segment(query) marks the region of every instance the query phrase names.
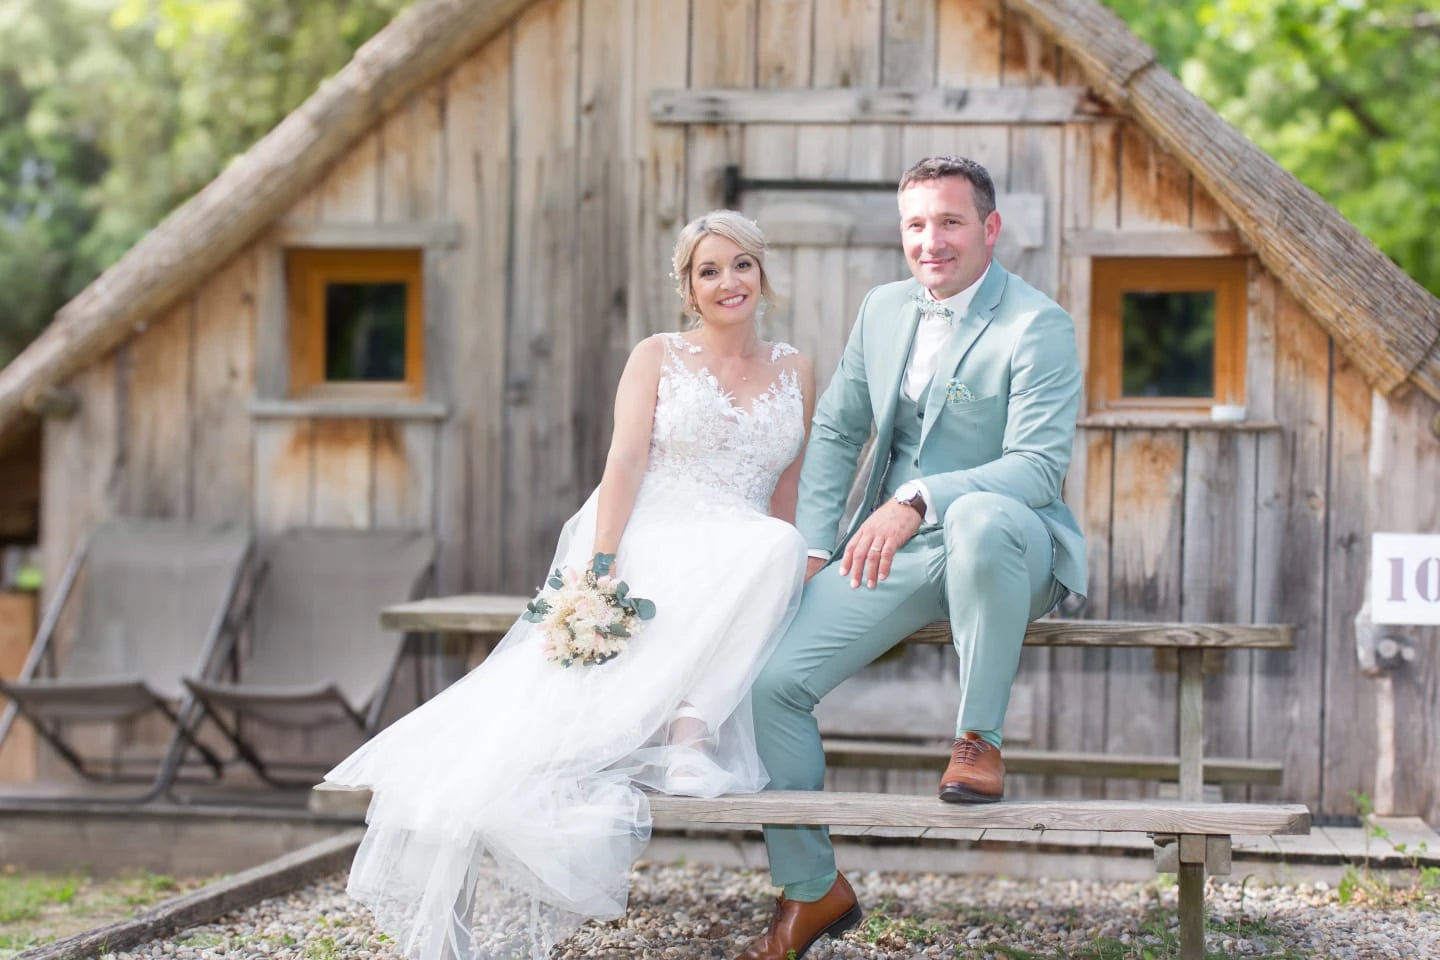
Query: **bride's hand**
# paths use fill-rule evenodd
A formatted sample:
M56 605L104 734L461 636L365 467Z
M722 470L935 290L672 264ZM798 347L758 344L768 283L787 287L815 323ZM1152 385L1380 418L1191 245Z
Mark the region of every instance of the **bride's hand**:
M616 561L614 553L597 552L592 557L590 569L596 576L608 576L612 578L618 578Z

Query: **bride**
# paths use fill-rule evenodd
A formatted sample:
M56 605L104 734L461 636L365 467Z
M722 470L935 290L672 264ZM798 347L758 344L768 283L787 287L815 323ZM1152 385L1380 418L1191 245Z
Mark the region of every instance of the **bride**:
M793 346L760 340L755 319L771 290L764 268L764 239L756 225L734 211L715 211L687 224L678 237L672 265L687 312L698 320L693 331L653 335L633 349L617 389L613 438L600 486L563 528L553 566L585 571L597 554L614 554L612 572L658 609L618 657L600 665L560 666L544 656L542 632L520 619L482 666L378 735L326 775L329 783L372 788L367 830L351 870L348 891L369 908L403 953L414 958L540 958L588 918L618 918L626 908L631 864L648 842L651 822L645 789L700 797L760 790L769 779L755 752L747 689L797 607L806 566L806 547L793 524L800 460L815 395L811 365Z

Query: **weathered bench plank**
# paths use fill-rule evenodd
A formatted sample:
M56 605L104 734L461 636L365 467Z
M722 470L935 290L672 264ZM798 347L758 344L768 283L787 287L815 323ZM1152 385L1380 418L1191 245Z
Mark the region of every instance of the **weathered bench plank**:
M1046 619L1030 623L1024 643L1031 646L1286 649L1294 648L1293 627L1288 625L1204 623L1143 623L1094 620ZM432 598L389 606L381 612L381 624L385 629L420 632L500 634L507 630L524 610L528 598L517 596L469 594ZM949 623L941 621L915 631L907 640L912 643L950 644Z
M1007 773L1063 776L1141 779L1172 782L1178 779L1180 764L1179 756L1153 756L1034 750L1008 747L1003 751ZM901 770L935 770L937 778L947 759L948 746L897 742L825 738L824 743L827 765L831 767L879 768ZM1277 761L1206 757L1203 761L1203 783L1240 783L1278 785L1283 781L1283 765Z
M670 827L693 823L748 823L1043 830L1085 830L1202 835L1281 835L1309 833L1310 811L1302 804L1190 803L1111 800L1063 800L1009 801L992 804L947 804L930 797L860 793L778 791L704 799L655 795L649 799L656 826Z

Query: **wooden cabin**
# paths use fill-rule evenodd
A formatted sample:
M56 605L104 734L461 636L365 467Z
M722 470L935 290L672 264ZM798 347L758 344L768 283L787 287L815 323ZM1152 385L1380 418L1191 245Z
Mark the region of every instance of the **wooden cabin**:
M1295 652L1231 654L1210 680L1207 754L1283 760L1285 782L1250 794L1303 801L1322 814L1352 814L1362 793L1381 811L1440 818L1440 639L1435 628L1390 628L1415 656L1376 658L1377 630L1358 629L1373 531L1440 532L1440 302L1401 272L1347 221L1187 92L1118 19L1093 0L421 0L363 48L346 68L60 312L54 324L0 375L0 439L42 422L41 537L50 583L89 526L111 515L150 515L249 520L263 534L297 524L429 528L440 536L439 589L523 593L539 582L559 527L601 476L614 385L631 343L682 321L668 266L673 236L687 218L726 203L755 216L771 238L770 268L785 299L765 320L770 332L808 351L827 380L865 290L905 274L893 209L896 177L915 160L940 152L972 156L990 168L1001 194L1002 262L1057 298L1074 316L1089 387L1065 494L1088 530L1091 594L1066 612L1097 618L1294 623ZM1028 650L1009 715L1007 742L1056 749L1173 754L1175 687L1145 653ZM874 683L940 684L946 664L878 665ZM1054 780L1044 789L1117 793L1135 787Z

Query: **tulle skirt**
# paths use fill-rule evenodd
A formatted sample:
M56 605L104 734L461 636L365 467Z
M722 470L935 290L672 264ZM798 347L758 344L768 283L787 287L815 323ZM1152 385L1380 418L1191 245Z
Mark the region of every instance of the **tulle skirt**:
M748 697L750 684L798 606L806 548L796 529L740 503L728 503L682 484L646 481L617 551L617 569L634 595L654 600L658 611L620 656L602 665L563 667L544 659L539 631L519 620L483 665L382 732L326 775L329 782L372 789L367 831L352 867L348 888L408 956L418 958L540 958L588 918L617 918L626 908L631 864L648 842L651 822L645 790L700 796L759 791L769 779L756 753ZM597 499L593 494L562 532L554 564L582 568L589 565ZM708 731L703 749L668 741L675 716L700 717Z

